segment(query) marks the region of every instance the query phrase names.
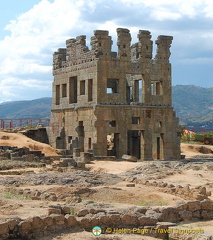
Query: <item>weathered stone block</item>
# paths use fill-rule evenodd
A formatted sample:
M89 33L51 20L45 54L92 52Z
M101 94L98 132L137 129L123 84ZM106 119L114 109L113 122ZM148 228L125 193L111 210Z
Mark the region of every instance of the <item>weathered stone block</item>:
M53 217L49 216L45 217L42 218L44 225L45 226L49 226L53 225Z
M48 215L55 214L61 214L61 209L51 208L49 208L48 211Z
M91 226L100 226L100 222L98 217L94 216L95 217L91 217L90 220Z
M183 210L185 211L181 211L180 210L179 215L181 219L181 220L185 221L186 220L191 220L192 218L192 212L191 211Z
M27 221L22 221L18 224L19 230L19 232L22 233L27 233L32 231L32 226L31 222Z
M121 218L120 214L109 214L110 222L110 226L116 226L120 225L121 221Z
M52 214L51 216L53 217L53 220L55 224L59 225L63 225L65 222L65 216L63 215Z
M27 221L31 223L33 229L42 229L44 226L44 224L41 218L37 216L30 218L27 219Z
M193 211L191 212L198 210L202 209L201 208L201 204L200 201L190 201L188 202L187 203L187 210L189 211Z
M124 226L137 226L138 224L138 220L137 216L132 215L128 214L123 214L125 215L121 216L121 221Z
M8 233L9 231L9 227L7 222L5 223L0 223L0 234L3 234L1 235Z
M201 208L204 210L213 210L213 201L207 200L205 200L201 202Z
M87 229L93 227L92 223L90 221L90 217L81 217L83 218L79 218L78 221L79 224L82 228Z
M55 194L50 194L46 199L46 200L51 201L57 201L57 198Z
M192 212L192 217L195 218L200 219L201 217L201 210L197 210Z
M175 210L179 212L179 211L186 210L187 210L187 204L183 203L179 204L173 208L175 209Z
M87 209L83 209L79 211L75 214L79 217L83 217L87 215L88 213L89 215L89 210Z
M138 218L138 225L141 226L151 226L155 225L158 221L159 220L153 217L143 216L142 216Z
M61 209L62 214L67 215L65 214L70 214L70 207L65 206L64 205Z
M208 220L209 219L213 219L213 210L203 210L202 209L201 214L202 219Z
M77 167L80 168L85 168L85 163L83 162L78 161L77 163Z
M110 217L107 215L102 215L104 216L99 216L98 219L101 225L111 226L110 225Z
M67 215L65 217L67 226L72 227L78 226L79 222L78 224L78 221L77 221L75 216Z
M160 220L158 221L171 222L178 222L180 219L179 215L178 214L178 213L175 208L171 207L166 207L168 208L162 208L161 211L162 215L158 218Z
M18 223L22 220L11 220L7 222L8 224L9 230L12 230L12 232L17 225L18 227Z

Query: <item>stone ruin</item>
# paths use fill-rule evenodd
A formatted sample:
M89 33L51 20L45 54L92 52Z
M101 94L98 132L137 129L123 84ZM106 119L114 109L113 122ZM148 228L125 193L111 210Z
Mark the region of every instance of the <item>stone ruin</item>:
M96 156L114 156L121 159L123 155L130 155L143 160L167 160L180 159L180 133L179 124L172 107L171 88L171 65L169 61L170 55L170 48L173 37L160 35L156 41L157 46L156 55L152 58L153 47L150 32L145 30L140 30L138 34L138 42L131 46L131 35L129 29L117 28L117 40L118 52L111 52L112 41L107 31L95 30L90 42L91 50L86 45L86 36L82 35L66 41L66 48L60 48L53 56L53 73L54 77L53 88L53 100L51 114L51 123L48 135L51 145L58 149L65 149L67 153L78 157L82 153L90 153Z
M178 224L183 221L191 221L196 220L204 221L211 220L213 216L213 202L208 200L202 201L190 201L186 203L179 204L173 207L162 207L156 208L144 207L128 208L124 209L120 208L112 208L104 209L100 207L88 206L87 208L75 209L67 205L53 205L48 210L48 215L30 217L26 219L22 219L17 217L14 219L8 219L6 222L0 223L0 239L4 240L13 239L39 239L43 236L50 236L52 233L62 231L80 231L83 229L91 232L91 229L95 226L101 226L103 232L106 237L100 238L108 240L112 239L106 230L110 227L114 229L119 228L134 229L136 225L141 231L142 236L151 236L159 239L184 240L198 239L201 240L212 240L212 235L204 232L203 228L197 227L195 229L182 227ZM115 238L120 240L122 238ZM76 210L75 212L71 210Z

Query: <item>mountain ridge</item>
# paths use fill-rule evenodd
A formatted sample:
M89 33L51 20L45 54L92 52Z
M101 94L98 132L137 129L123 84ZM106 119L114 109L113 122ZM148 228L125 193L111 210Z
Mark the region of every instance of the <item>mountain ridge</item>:
M177 85L172 87L172 94L173 106L176 113L177 117L179 117L180 123L182 125L193 127L202 127L206 128L213 129L213 88L206 88L200 87L193 85ZM18 101L4 102L0 104L0 119L8 119L31 118L49 118L50 116L52 101L51 97L38 98L40 99Z

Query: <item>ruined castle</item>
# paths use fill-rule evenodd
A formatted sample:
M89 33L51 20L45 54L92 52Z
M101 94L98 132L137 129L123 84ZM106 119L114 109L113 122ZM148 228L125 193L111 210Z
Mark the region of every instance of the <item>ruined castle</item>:
M160 35L156 41L157 46L156 55L152 59L153 45L149 31L140 30L138 34L138 42L131 46L131 36L128 29L117 28L117 52L111 52L112 41L107 31L95 30L90 42L91 50L86 45L86 36L82 35L66 41L66 48L60 48L53 56L53 100L51 114L51 123L50 142L53 147L60 149L65 149L71 153L76 152L91 152L96 156L115 156L120 159L124 153L145 160L153 160L158 159L165 160L180 159L180 133L178 121L173 110L171 95L171 65L169 61L172 37Z

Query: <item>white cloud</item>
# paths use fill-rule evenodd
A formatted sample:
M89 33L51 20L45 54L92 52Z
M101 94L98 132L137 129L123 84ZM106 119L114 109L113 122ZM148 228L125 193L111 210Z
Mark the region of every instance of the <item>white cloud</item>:
M157 20L163 21L166 20L177 20L181 18L181 14L176 12L169 11L169 10L163 7L159 7L158 9L154 10L153 11L151 15L153 19L154 17Z
M104 0L55 0L52 4L47 0L42 0L31 9L10 22L6 27L10 34L0 41L0 89L1 93L0 98L0 102L6 99L11 99L16 97L20 99L25 99L25 96L19 91L26 89L29 97L31 91L41 88L39 93L48 89L48 94L51 95L51 85L52 77L51 73L52 63L52 54L59 47L65 47L65 40L84 34L88 35L87 40L89 46L89 38L95 29L103 29L108 30L113 39L115 49L116 47L116 28L120 27L129 28L133 39L133 44L137 39L137 34L139 29L146 29L151 31L155 39L155 34L162 34L175 35L173 48L178 50L177 56L180 58L191 59L190 53L198 49L212 50L213 33L208 25L199 22L199 19L205 20L204 23L212 23L207 20L213 18L213 0L178 0L174 1L168 0L112 0L108 1ZM202 26L206 27L205 31Z
M206 17L209 18L211 18L212 20L213 16L213 1L211 0L205 0L205 6L203 12L204 12Z
M42 97L47 96L51 96L49 95L42 95L49 90L51 85L52 81L46 81L35 79L28 78L27 81L21 78L17 77L7 77L7 78L0 81L0 90L1 94L0 103L3 102L15 100L22 100L33 99Z
M37 86L39 86L39 80L31 80L33 75L41 75L37 78L43 79L43 74L49 74L49 80L42 79L48 82L49 89L51 89L51 83L50 79L52 79L51 72L52 53L56 50L56 46L60 44L63 46L67 38L70 38L71 30L77 26L77 23L80 17L80 10L84 1L55 0L54 4L46 0L42 0L39 4L35 5L31 10L19 16L16 20L12 20L5 28L11 32L10 36L6 36L0 43L0 50L1 54L0 61L1 67L0 71L1 93L0 102L4 96L14 96L14 93L8 94L13 91L10 87L12 83L10 79L14 79L14 83L13 87L17 85L19 89L22 85L25 87L32 88L32 90ZM24 80L17 79L18 76L22 76ZM40 82L40 87L44 85L45 84ZM2 91L3 87L8 90Z
M151 14L152 18L159 20L165 20L169 19L172 20L176 20L180 18L182 16L186 16L190 18L195 18L198 13L202 11L203 8L210 5L212 0L178 0L174 1L168 0L159 0L161 1L155 0L120 0L124 3L129 4L140 5L144 4L144 7L149 7L151 10ZM209 13L213 13L210 10Z

